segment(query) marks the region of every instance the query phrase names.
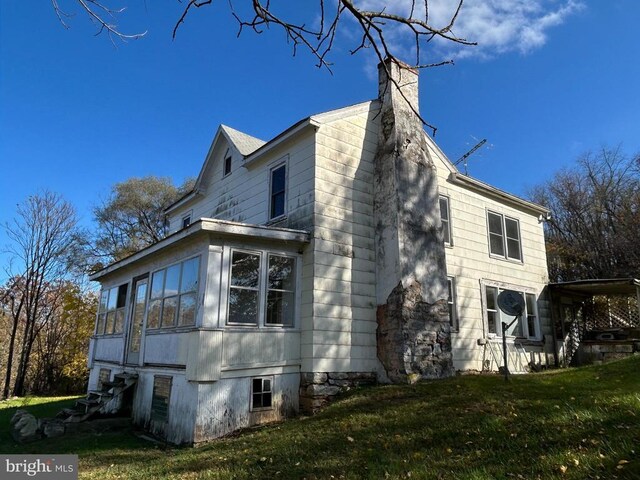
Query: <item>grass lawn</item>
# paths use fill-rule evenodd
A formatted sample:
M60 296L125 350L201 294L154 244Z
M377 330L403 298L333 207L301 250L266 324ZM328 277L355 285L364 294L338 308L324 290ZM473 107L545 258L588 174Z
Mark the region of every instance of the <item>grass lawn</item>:
M80 479L147 479L344 478L523 479L551 478L582 479L640 479L640 355L628 359L599 366L514 377L508 384L499 376L464 376L442 381L427 382L412 386L385 386L363 389L349 394L316 416L251 430L195 448L166 448L143 441L128 432L91 436L65 437L22 446L15 445L8 435L8 423L16 407L16 403L0 403L0 453L75 453L80 455ZM40 417L54 412L70 400L55 399L33 399L26 407Z

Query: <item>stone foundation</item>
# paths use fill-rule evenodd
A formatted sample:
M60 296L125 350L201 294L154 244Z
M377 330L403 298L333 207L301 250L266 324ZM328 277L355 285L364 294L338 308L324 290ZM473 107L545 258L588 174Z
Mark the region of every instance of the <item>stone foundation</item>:
M317 372L313 373L301 373L300 392L300 410L306 414L314 414L336 398L340 393L359 386L366 385L372 385L377 383L377 375L373 372Z
M405 289L399 283L389 296L386 304L378 306L377 315L378 326L377 333L377 343L378 357L385 369L390 380L396 383L412 383L422 379L430 379L448 377L455 373L452 362L451 339L447 300L439 300L432 305L422 300L420 283L414 282Z

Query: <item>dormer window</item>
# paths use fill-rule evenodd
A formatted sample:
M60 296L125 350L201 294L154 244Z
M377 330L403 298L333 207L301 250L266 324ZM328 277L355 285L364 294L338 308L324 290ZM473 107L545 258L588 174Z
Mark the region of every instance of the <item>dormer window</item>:
M230 175L231 171L232 161L232 157L229 152L228 150L225 156L224 163L223 177L224 176Z
M271 170L270 195L270 213L269 218L273 219L285 215L285 204L286 182L286 164L283 164Z

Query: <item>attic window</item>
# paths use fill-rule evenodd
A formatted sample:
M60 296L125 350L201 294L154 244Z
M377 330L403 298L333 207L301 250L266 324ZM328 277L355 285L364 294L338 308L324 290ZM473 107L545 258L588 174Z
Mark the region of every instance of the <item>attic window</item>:
M184 228L188 227L191 223L191 216L190 214L185 216L182 219L182 228Z
M224 171L223 176L227 176L231 173L232 159L232 158L228 150L224 160Z

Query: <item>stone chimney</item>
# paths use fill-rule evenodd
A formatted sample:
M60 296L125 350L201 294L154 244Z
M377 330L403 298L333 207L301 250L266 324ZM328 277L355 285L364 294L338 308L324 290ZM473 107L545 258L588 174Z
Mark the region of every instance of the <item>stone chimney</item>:
M374 173L374 208L376 255L376 291L378 307L378 356L390 379L397 382L413 381L422 378L436 378L451 375L453 371L451 349L445 255L440 218L437 173L429 151L422 122L418 114L418 71L394 59L387 59L379 65L379 98L381 102L379 136Z

